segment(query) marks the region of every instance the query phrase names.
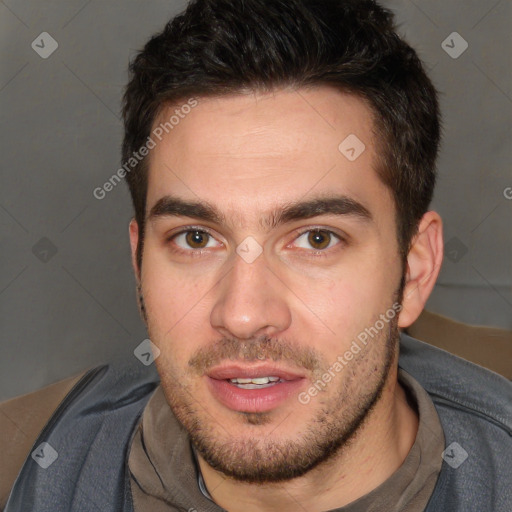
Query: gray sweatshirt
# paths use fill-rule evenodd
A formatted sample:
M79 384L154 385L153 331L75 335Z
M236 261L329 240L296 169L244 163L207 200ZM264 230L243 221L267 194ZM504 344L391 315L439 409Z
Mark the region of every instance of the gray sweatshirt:
M160 380L153 366L145 367L133 357L128 360L118 360L90 371L79 381L58 408L34 445L33 457L28 457L19 474L4 512L77 512L98 510L102 512L134 512L128 467L128 452L144 409ZM399 366L416 379L430 396L438 413L444 432L446 447L443 465L425 512L512 512L512 383L496 374L408 336L402 334ZM201 512L220 509L202 494L198 486L187 434L176 420L168 434L176 440L169 460L175 469L173 485L175 499L169 510ZM37 455L58 454L47 467L37 463Z

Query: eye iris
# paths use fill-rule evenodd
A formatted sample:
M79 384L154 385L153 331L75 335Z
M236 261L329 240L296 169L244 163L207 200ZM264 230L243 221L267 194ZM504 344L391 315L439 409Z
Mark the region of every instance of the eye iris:
M314 247L318 249L323 249L329 245L330 241L330 234L325 231L316 230L318 231L311 231L308 236L308 242Z
M206 233L199 231L191 231L186 234L186 241L189 246L196 248L204 248L207 244L208 240L208 236Z

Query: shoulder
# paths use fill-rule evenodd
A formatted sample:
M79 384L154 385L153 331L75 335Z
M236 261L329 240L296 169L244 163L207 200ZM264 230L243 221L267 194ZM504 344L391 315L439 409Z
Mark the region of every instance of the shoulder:
M412 375L430 395L436 405L442 403L482 418L512 434L512 383L500 375L452 354L406 335L402 333L401 337L399 366Z
M19 437L28 434L23 429L27 422L32 422L31 413L37 422L37 427L32 426L22 449L17 445L9 461L3 462L10 471L9 484L2 481L0 498L4 501L9 500L6 506L20 511L25 503L31 503L34 509L46 510L51 502L67 503L73 494L74 484L79 480L86 486L95 487L98 482L98 467L102 467L101 483L113 489L124 480L124 467L122 463L125 457L126 448L142 410L160 381L154 364L146 364L132 355L113 359L108 363L88 370L66 384L58 383L55 387L60 388L52 400L50 388L14 400L21 401L26 414L9 416ZM67 453L68 457L59 457L56 464L57 472L40 471L39 464L33 464L29 457L32 447L43 439L57 451ZM44 487L55 485L55 475L65 476L66 483L56 487L51 496L40 492ZM105 497L116 508L121 497L116 494ZM44 401L46 405L42 413L40 409ZM0 501L0 510L6 505ZM106 461L105 453L110 453Z
M502 375L508 379L512 379L512 331L490 327L470 325L457 321L441 315L424 310L414 324L407 328L407 334L417 339L421 340Z
M24 466L34 445L43 432L48 439L57 432L63 434L80 435L87 455L87 445L96 434L103 423L108 427L118 418L116 426L122 429L125 425L127 419L123 417L119 426L119 414L137 412L158 384L159 378L154 365L146 365L132 355L118 357L105 364L90 368L73 377L61 381L29 394L14 398L0 404L0 424L3 434L0 439L0 448L2 455L0 466L0 512L4 508L14 483L22 478L22 488L33 476L29 470L35 466ZM77 434L77 421L80 422L80 433Z
M432 500L432 508L426 510L492 510L496 512L509 511L512 501L512 467L510 463L512 456L512 383L500 375L428 344L402 334L401 338L399 366L417 380L430 396L438 413L445 437L445 446L443 467Z
M0 430L2 434L0 438L0 452L2 456L0 467L0 510L4 506L11 488L22 466L39 434L64 398L79 381L86 372L68 378L34 392L0 403Z

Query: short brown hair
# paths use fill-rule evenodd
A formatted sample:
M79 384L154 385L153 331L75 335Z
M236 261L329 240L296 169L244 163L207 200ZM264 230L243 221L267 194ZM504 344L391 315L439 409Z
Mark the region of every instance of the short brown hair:
M248 91L269 91L290 86L296 88L320 85L328 85L363 98L372 110L377 136L378 174L394 195L397 217L397 234L403 258L407 255L419 221L431 202L436 178L435 164L440 140L440 120L436 90L427 76L416 53L395 31L392 13L372 0L192 0L184 12L168 22L162 32L152 37L130 64L130 79L123 98L124 137L122 153L124 162L144 144L151 132L154 121L165 106L191 97L228 95ZM147 189L147 156L127 176L140 233L137 258L141 264Z

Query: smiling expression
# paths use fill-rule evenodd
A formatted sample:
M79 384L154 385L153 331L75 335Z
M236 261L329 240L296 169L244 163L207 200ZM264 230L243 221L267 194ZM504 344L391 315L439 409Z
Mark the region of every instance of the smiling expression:
M402 271L392 194L375 173L375 144L371 111L361 99L324 87L305 90L282 90L273 93L204 98L150 153L145 234L141 271L141 285L150 337L162 352L155 361L167 400L205 459L218 470L245 481L277 481L302 474L332 455L357 430L380 397L396 355L397 321L389 322L319 394L305 406L297 398L326 372L364 329L370 327L397 300ZM364 150L353 160L339 143L354 135L364 144Z

